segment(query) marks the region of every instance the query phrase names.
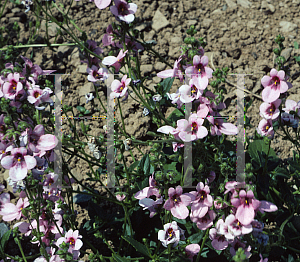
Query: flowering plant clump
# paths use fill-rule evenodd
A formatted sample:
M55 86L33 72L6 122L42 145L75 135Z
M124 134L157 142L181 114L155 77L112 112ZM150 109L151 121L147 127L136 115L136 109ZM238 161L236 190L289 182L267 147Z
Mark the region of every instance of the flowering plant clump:
M229 68L211 68L205 51L206 43L204 38L194 39L197 32L194 25L187 30L180 54L172 65L153 48L154 41L145 41L143 32L139 31L136 16L138 5L127 0L90 0L91 7L110 12L115 21L108 26L100 44L90 39L83 32L80 38L69 25L79 28L69 16L66 7L53 1L22 1L28 14L32 13L40 20L45 14L47 27L49 19L60 28L60 34L66 36L81 49L88 80L93 88L84 95L84 106L75 107L80 113L77 118L72 106L62 105L62 113L68 120L69 130L62 132L53 114L56 90L51 82L44 78L56 70L44 70L20 51L28 46L18 45L18 51L0 38L0 159L2 167L7 170L8 179L0 188L0 215L2 220L0 234L0 256L3 261L160 261L201 261L205 258L212 261L218 259L232 261L270 261L277 251L282 262L299 258L299 201L300 149L298 124L300 117L300 101L287 99L292 79L282 51L284 38L280 35L274 40L280 47L275 49L276 63L267 75L262 77L262 102L257 113L262 117L251 142L247 134L249 128L253 128L246 114L253 100L245 104L245 140L243 153L244 167L237 155L237 142L234 137L242 133L236 123L226 118L223 110L227 108L223 95ZM132 99L141 104L140 116L147 118L152 127L142 141L127 133L122 110L123 102ZM162 80L151 89L147 85L148 76L142 76L140 52L153 54L169 68L155 74ZM272 141L278 134L295 145L294 158L284 161L279 158L271 146ZM103 125L103 134L89 134L90 126L84 123L90 112L106 115L107 125ZM107 87L104 100L117 102L122 121L109 122L109 106L104 107L99 89ZM88 178L80 180L70 163L73 157L80 158L89 167ZM132 155L133 163L127 168L124 151ZM24 248L24 241L38 251L34 254ZM135 147L143 154L138 160L132 152ZM54 10L62 15L64 21L59 21L53 14ZM80 220L79 204L85 214L84 221ZM139 149L142 145L150 146L146 154ZM169 106L174 110L167 116L165 109ZM51 44L46 33L47 47L59 44ZM173 85L178 89L175 93L169 93ZM179 85L175 86L174 78L179 78ZM12 189L17 199L7 192ZM16 247L20 249L20 254L13 253ZM12 248L10 238L16 245ZM95 182L92 187L87 182ZM16 23L15 31L20 30Z

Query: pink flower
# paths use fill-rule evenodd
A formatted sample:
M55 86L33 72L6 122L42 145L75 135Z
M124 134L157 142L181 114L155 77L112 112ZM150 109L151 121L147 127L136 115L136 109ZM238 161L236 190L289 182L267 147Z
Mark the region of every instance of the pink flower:
M231 243L230 253L233 257L236 253L236 252L240 247L244 249L244 253L246 256L246 258L250 258L252 254L250 253L251 247L252 246L248 246L246 249L246 244L242 242L236 238L237 239L234 239L233 243Z
M83 243L83 242L79 239L83 237L80 235L78 230L73 231L71 228L65 235L64 237L59 237L61 238L57 239L56 245L59 246L62 242L69 243L70 245L68 251L68 252L72 253L73 251L77 251L82 247Z
M223 219L219 219L217 223L216 228L211 228L209 231L209 236L212 241L211 243L213 247L217 250L223 250L227 248L228 246L228 242L225 237L224 235L221 235L220 230L220 226L225 223L224 222Z
M260 109L260 113L261 117L262 117L268 120L268 119L272 119L273 120L277 119L280 113L279 108L278 110L280 103L281 105L281 99L278 99L273 102L269 103L267 103L265 102L261 104Z
M8 99L13 100L19 95L23 95L25 92L25 91L21 82L19 81L20 75L19 73L13 73L15 74L10 73L7 77L7 83L6 81L3 85L3 91L4 97Z
M190 96L191 92L191 87L188 85L182 85L177 91L176 93L171 94L167 93L168 96L171 101L172 99L172 103L174 104L177 103L179 109L182 105L184 103L189 103L193 101L195 99Z
M258 209L261 213L268 212L274 212L278 210L277 206L274 204L270 202L262 200L261 202L260 200L260 205Z
M120 50L120 51L117 57L111 56L105 57L102 61L103 64L106 65L110 66L114 66L115 68L116 73L120 71L119 70L121 67L121 63L123 60L123 59L128 51L127 49L123 54L123 50Z
M272 120L271 119L265 120L267 119L262 119L259 124L257 129L256 129L258 133L259 134L263 136L268 136L271 140L274 136L274 132L272 124Z
M121 82L118 80L114 80L111 85L112 94L111 92L110 97L112 99L114 99L116 97L121 97L125 96L124 101L128 96L128 91L127 93L129 83L131 82L131 78L128 78L127 80L127 75L124 75L121 80Z
M234 125L230 123L224 123L224 120L221 118L215 118L214 116L210 116L206 119L212 124L211 131L211 135L215 136L216 135L220 136L222 133L226 135L236 135L238 132L238 128ZM217 117L221 116L219 115L221 114L217 114Z
M233 214L231 214L226 217L225 222L221 228L220 232L229 240L233 240L235 236L239 236L243 234L243 235L248 234L252 232L252 226L251 224L247 225L246 226L241 223L240 222Z
M159 197L161 198L157 198L155 202L152 198L144 198L140 200L139 201L139 205L143 207L143 210L148 209L150 212L150 216L148 217L152 218L156 213L158 208L162 205L163 201L163 197Z
M58 139L53 135L49 134L45 134L47 135L42 135L39 139L36 146L37 149L43 151L48 151L55 148L58 143Z
M158 77L163 78L175 77L179 77L181 82L183 82L183 74L181 70L180 71L181 66L180 62L182 59L181 55L178 60L175 61L173 69L169 69L162 71L158 73L157 74Z
M285 79L285 73L283 70L277 71L276 69L272 69L270 72L270 76L265 76L261 79L261 83L264 87L264 91L263 89L262 94L263 101L270 103L273 102L278 99L281 93L285 93L289 88L289 85L284 81Z
M87 73L89 74L87 78L88 80L92 82L96 82L100 80L103 80L108 78L108 70L105 68L99 68L99 69L94 65L93 64L91 68L87 68Z
M238 182L234 181L230 181L225 184L226 191L223 193L226 194L229 192L233 193L236 189L240 189L245 187L245 182Z
M191 244L185 247L185 251L188 257L191 261L193 261L193 257L198 254L200 250L200 246L197 244Z
M16 205L15 205L11 203L5 203L1 209L0 214L0 215L4 216L1 218L5 221L11 221L15 219L19 220L21 218L22 214L22 209L28 206L29 206L28 198L27 197L23 200L21 197L18 201Z
M97 8L102 9L104 9L110 5L111 1L112 0L94 0L95 4L97 7ZM80 0L75 0L78 1Z
M154 171L153 173L149 178L149 187L146 187L140 191L137 192L134 197L137 199L142 200L140 199L148 198L153 195L160 197L159 190L157 187L157 183L154 179Z
M42 110L46 108L44 107L39 107L40 104L44 102L49 102L47 103L53 104L53 100L50 98L50 94L54 92L49 88L47 87L44 89L43 90L38 87L33 87L33 88L28 90L29 95L28 95L27 99L29 103L34 104L35 108L39 110Z
M10 169L9 171L9 175L14 181L18 181L23 179L26 177L28 169L33 169L36 165L36 160L33 156L27 155L27 149L23 147L19 147L21 148L14 148L10 151L12 155L6 156L1 160L1 165L6 169Z
M42 135L44 135L45 131L44 130L44 126L42 125L38 125L34 128L33 132L31 128L26 128L26 130L22 132L20 138L19 138L21 143L19 144L22 146L27 146L31 152L37 153L39 151L36 147L39 140Z
M173 221L172 223L168 223L164 225L164 230L159 230L158 235L158 240L160 240L161 241L163 246L166 247L170 244L173 244L173 247L177 246L180 240L180 237L183 236L184 232L179 226L178 228L177 222Z
M248 225L253 221L255 214L255 210L259 208L260 204L261 204L260 201L256 200L252 191L250 189L246 194L246 190L241 190L239 193L239 198L232 198L231 201L232 205L237 208L237 210L235 216L243 225Z
M198 228L201 230L205 230L213 225L213 221L216 217L216 213L212 210L209 210L205 215L201 217L193 216L193 213L191 213L190 217L192 222L196 223Z
M124 194L120 195L122 194L118 194L117 196L116 194L116 199L121 202L122 201L126 198L126 195Z
M182 190L183 191L181 186L177 186L176 189L170 187L168 191L169 199L165 201L164 207L166 210L170 210L173 216L180 219L184 219L189 215L189 211L187 208L188 204L189 206L192 200L190 194L182 194Z
M115 6L111 6L110 9L111 12L122 21L127 22L125 23L130 23L134 21L134 14L136 13L137 9L137 5L132 3L129 3L129 4L124 0L114 0L115 4Z
M192 77L194 85L198 88L198 89L203 90L207 87L208 83L208 79L212 77L212 73L213 71L211 68L207 67L208 63L208 58L207 56L203 56L201 57L197 55L195 55L193 59L193 66L187 67L185 71L185 72L188 76Z
M300 116L300 100L297 104L295 101L288 99L287 98L285 105L286 107L282 109L287 113L289 113L291 110L297 112L297 115Z
M107 46L114 44L113 37L113 29L111 24L107 27L106 32L107 33L103 36L102 41L104 47Z
M178 135L181 140L185 142L195 141L196 140L201 139L208 135L208 131L207 131L206 127L202 126L204 119L197 116L197 114L191 114L188 121L185 119L181 119L177 121L177 126L178 124L177 130L179 130L180 131Z
M211 195L209 194L210 192L208 185L205 185L201 182L199 182L196 187L196 190L198 191L193 191L189 193L195 197L195 198L192 203L191 208L192 213L193 217L201 218L202 217L207 213L209 208L211 207L213 203L213 199Z

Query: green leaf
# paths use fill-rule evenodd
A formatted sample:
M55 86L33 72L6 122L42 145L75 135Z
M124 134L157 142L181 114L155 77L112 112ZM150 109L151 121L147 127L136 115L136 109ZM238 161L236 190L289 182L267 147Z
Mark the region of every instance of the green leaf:
M129 167L128 171L131 172L138 166L140 162L138 161L136 161Z
M176 221L178 223L185 225L186 223L186 219L179 219L175 217L173 217L172 220Z
M83 113L87 110L85 108L81 106L77 106L76 108L79 112Z
M173 82L175 78L167 78L165 79L160 83L162 87L163 92L163 96L165 96L167 92L169 92L172 86Z
M261 140L257 139L259 140L254 140L253 142L249 144L248 151L249 154L252 159L261 166L263 165L265 161L264 160L268 152L268 144L265 143L264 140ZM275 152L271 147L270 149L269 153L269 157L271 156L273 157L272 161L277 161L278 158Z
M201 240L204 234L204 231L201 231L201 232L194 234L187 239L193 244L198 244Z
M8 231L2 236L0 244L0 250L5 250L6 245L9 239L11 232L11 230Z
M183 113L179 110L176 108L170 115L167 119L171 122L176 124L177 120L181 119L185 117Z
M277 176L281 176L286 178L290 178L290 176L288 170L284 169L286 168L277 167L274 171L275 171L274 178Z
M128 262L131 261L126 258L120 256L114 253L113 256L112 256L115 261L120 262Z
M145 154L141 160L139 164L139 167L143 169L145 175L148 176L150 172L150 159L148 154Z
M299 45L295 40L294 45L295 50L296 49L299 49Z
M132 238L128 236L122 236L122 238L132 245L137 251L146 256L150 258L152 258L152 256L149 252L146 246Z

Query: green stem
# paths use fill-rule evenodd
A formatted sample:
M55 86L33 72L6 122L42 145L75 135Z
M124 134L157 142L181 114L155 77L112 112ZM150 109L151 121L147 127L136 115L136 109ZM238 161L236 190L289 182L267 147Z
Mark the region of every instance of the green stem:
M208 230L207 228L206 233L202 242L201 247L196 259L196 262L199 262L201 255L201 253L204 247L204 245L209 235L209 228Z
M268 157L269 155L270 150L271 140L269 140L268 151L268 152L266 156L265 163L262 175L264 175L267 168Z
M6 5L8 1L9 0L6 0L4 4L0 14L0 18L1 18L4 11Z
M20 242L20 240L19 239L15 239L15 241L18 245L19 248L24 261L27 262L26 258L21 245Z

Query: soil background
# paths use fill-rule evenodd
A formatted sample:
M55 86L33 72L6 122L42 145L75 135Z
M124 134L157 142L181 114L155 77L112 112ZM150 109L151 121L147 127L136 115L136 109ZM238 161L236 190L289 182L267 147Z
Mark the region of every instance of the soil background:
M229 74L245 73L245 89L260 96L263 89L260 82L262 77L268 74L274 66L274 56L272 50L278 46L273 40L279 33L285 37L283 54L290 63L291 67L291 77L289 81L293 84L293 88L289 90L288 98L300 101L299 76L299 66L293 61L293 56L300 55L300 51L293 49L295 41L300 42L299 32L300 22L300 0L271 1L225 0L204 1L191 0L175 1L140 0L133 2L139 6L134 18L138 23L137 28L143 31L146 41L155 40L157 44L154 47L172 66L180 54L180 48L186 35L186 30L193 24L198 31L195 37L204 37L208 44L205 49L205 53L209 58L209 67L216 68L229 67ZM75 107L80 105L91 111L91 115L99 116L104 115L104 111L97 111L96 107L100 108L100 102L94 99L95 108L90 102L86 104L85 94L92 92L95 95L93 84L87 80L86 65L81 62L84 58L77 47L66 46L50 49L46 47L34 49L33 62L41 66L45 70L55 70L59 73L70 74L63 77L63 104ZM99 47L103 47L102 40L108 25L116 20L108 8L99 11L93 2L81 0L72 4L69 15L82 30L86 32L88 39L96 41ZM122 108L126 130L129 135L141 140L152 139L145 134L151 130L150 116L143 116L143 107L134 100L135 96L132 92L133 99L129 96L127 101L122 103ZM21 43L27 43L30 29L29 22L35 23L35 18L32 11L26 12L23 5L14 5L8 2L0 22L1 26L11 27L16 20L21 28ZM149 76L145 83L147 87L153 90L155 85L162 80L155 75L161 71L170 68L145 52L140 52L142 75ZM86 181L87 176L88 164L75 156L69 163L69 167L76 178L92 188L99 188L99 183ZM249 138L253 137L255 129L261 119L259 110L262 100L245 92L245 100L249 101L252 96L254 101L247 114L254 128L248 130ZM236 76L228 76L228 80L234 85L226 84L228 109L224 110L223 115L236 116ZM284 159L291 157L294 149L290 142L282 141L279 135L275 135L272 145L278 156ZM104 133L103 127L106 123L105 119L100 119L93 120L86 120L84 124L89 124L92 129L87 133L96 137ZM50 23L48 29L50 43L54 43L57 32L56 24ZM43 20L35 43L45 43L43 38L46 32L46 26ZM79 226L88 216L85 209L77 205ZM98 89L102 102L106 107L106 85L100 85ZM63 119L62 124L63 132L71 133L67 120ZM180 81L176 78L170 93L175 92L181 85ZM130 154L127 150L125 154L127 166L134 163ZM12 45L16 40L16 36L13 32L3 37L9 37ZM140 159L142 154L136 149L132 149L133 154L136 159ZM1 180L8 178L8 171L3 169ZM65 42L64 35L56 37L58 43ZM54 15L60 22L63 17L54 11ZM149 152L149 147L139 147L144 153ZM120 114L116 105L116 119L120 121ZM104 55L108 54L110 47L104 47ZM29 56L32 49L30 48L24 56ZM174 109L169 109L166 113L167 117ZM77 130L80 130L79 120L77 120ZM108 212L114 212L113 208L107 208ZM84 141L81 131L77 131ZM69 7L67 0L64 7ZM10 187L5 191L12 191ZM74 109L77 116L78 111ZM77 30L76 35L80 36Z

